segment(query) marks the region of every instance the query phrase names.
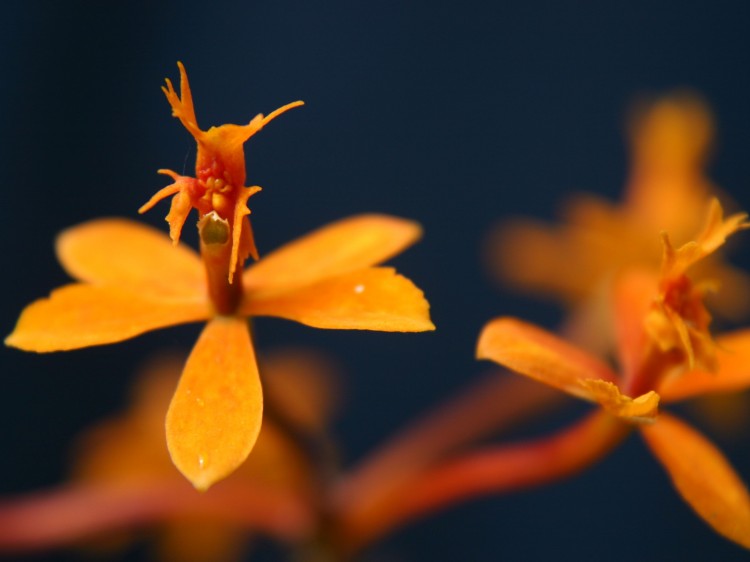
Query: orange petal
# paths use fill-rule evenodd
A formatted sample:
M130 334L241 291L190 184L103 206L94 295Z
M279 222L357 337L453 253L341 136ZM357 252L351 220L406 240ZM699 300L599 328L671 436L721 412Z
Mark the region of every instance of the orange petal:
M750 388L750 328L716 338L716 353L718 364L718 372L708 372L704 370L694 370L682 373L665 379L660 387L659 392L665 400L673 401L680 400L707 393L738 391Z
M624 376L624 386L628 386L630 379L639 371L646 356L650 341L645 328L645 320L649 313L658 291L658 277L653 273L646 270L633 269L616 281L613 292L613 307L617 349L622 372Z
M434 330L429 314L429 305L422 293L411 281L396 273L393 268L369 268L347 273L306 286L281 293L276 292L263 294L246 292L246 300L242 307L242 312L249 315L276 316L293 320L315 327L334 329L362 329L384 331L416 332Z
M654 454L669 473L675 486L682 496L701 517L719 533L746 548L750 548L750 496L745 485L720 451L702 435L676 418L662 413L654 424L642 427L643 436Z
M513 318L501 317L490 322L484 327L477 345L477 358L491 360L522 374L581 398L596 402L596 396L581 383L581 379L599 379L614 383L616 378L613 372L603 363L594 357L560 339L553 334L535 326Z
M113 287L72 284L53 291L49 298L37 300L24 309L13 332L5 340L5 344L28 351L42 352L61 351L121 341L158 328L205 319L211 314L206 300L172 299L144 297L136 293Z
M209 322L203 331L188 360L169 408L166 420L167 443L173 462L198 490L205 490L234 471L247 457L254 445L261 427L263 404L262 391L254 352L247 325L243 319L228 317L217 317Z
M158 230L133 221L122 219L98 219L63 231L57 238L56 247L58 257L68 273L75 278L92 283L113 285L135 292L141 291L156 295L205 298L205 273L200 259L197 254L184 245L174 246L167 236Z
M397 254L421 237L421 227L415 222L384 215L362 215L344 219L321 228L273 252L246 270L243 280L245 286L251 289L282 288L304 286L324 278L378 264Z

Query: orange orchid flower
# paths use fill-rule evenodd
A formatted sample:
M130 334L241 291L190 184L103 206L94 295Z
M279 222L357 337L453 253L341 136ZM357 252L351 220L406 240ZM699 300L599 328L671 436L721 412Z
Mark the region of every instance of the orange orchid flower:
M121 341L154 329L190 322L208 321L189 358L167 413L166 426L167 442L174 465L201 491L235 470L251 452L260 428L264 403L247 317L277 316L319 328L414 332L433 330L428 304L419 288L390 268L374 266L402 251L421 237L420 225L403 219L379 215L363 215L336 222L282 248L236 275L248 254L255 253L245 202L254 189L243 187L245 177L242 143L290 104L264 118L259 115L246 126L224 125L203 131L197 128L185 69L180 65L183 98L178 99L169 82L165 91L174 113L199 142L195 178L175 177L175 184L161 191L148 205L174 192L169 216L171 240L156 230L124 219L98 219L64 231L56 243L57 257L70 275L78 280L29 305L22 313L14 330L5 340L7 345L34 352L62 351ZM184 219L194 205L199 211L200 256L177 242Z
M619 376L605 363L542 329L512 318L501 318L491 321L484 329L478 341L477 354L479 358L492 360L515 371L575 396L600 405L608 415L639 429L648 446L670 475L677 490L698 514L719 533L750 549L750 496L745 485L724 456L709 440L673 415L659 411L659 404L710 393L742 390L750 387L750 329L718 337L715 343L708 332L709 318L701 302L705 292L686 275L686 270L721 246L729 234L747 226L747 215L739 214L724 220L718 202L711 203L708 225L699 237L675 250L664 236L664 259L661 275L646 270L626 274L617 282L614 306L622 371Z
M525 220L516 220L497 228L490 237L486 255L488 264L498 278L523 291L552 296L574 309L569 332L579 341L590 339L592 348L605 349L608 342L595 342L611 323L606 302L607 287L619 273L631 267L659 268L661 247L652 232L668 231L674 243L682 244L690 239L703 220L705 207L718 190L705 176L706 155L713 138L714 124L706 104L694 95L682 93L665 97L641 106L632 117L630 125L631 171L622 203L614 204L589 195L578 195L564 206L561 225L551 225ZM717 253L700 264L706 275L721 284L723 291L711 297L712 304L722 316L739 319L750 307L750 280L747 275L723 262Z

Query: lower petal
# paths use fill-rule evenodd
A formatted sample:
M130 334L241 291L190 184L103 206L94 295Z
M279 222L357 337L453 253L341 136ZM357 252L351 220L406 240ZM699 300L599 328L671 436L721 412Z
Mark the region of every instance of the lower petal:
M209 305L201 299L172 299L143 297L136 293L115 288L82 284L71 284L53 291L49 298L39 299L24 309L13 332L5 340L6 344L26 351L43 352L62 351L117 342L131 338L148 331L173 325L201 320L209 316Z
M262 391L254 351L246 322L239 318L217 317L208 323L189 357L167 414L166 423L167 443L173 462L195 487L202 491L229 475L245 460L255 444L261 426L263 405Z
M745 485L724 456L711 442L689 426L672 416L662 413L654 424L642 427L642 434L654 454L669 473L676 488L682 496L700 516L720 534L746 548L750 548L750 496Z

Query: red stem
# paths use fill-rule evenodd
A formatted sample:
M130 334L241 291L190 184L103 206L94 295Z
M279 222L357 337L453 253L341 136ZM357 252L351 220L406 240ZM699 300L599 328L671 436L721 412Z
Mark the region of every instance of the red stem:
M491 447L462 457L421 473L383 499L376 505L351 505L347 512L339 513L339 536L346 551L356 551L394 528L420 516L484 494L507 492L554 481L578 472L601 458L625 437L630 430L630 426L600 410L573 426L550 437L511 445Z
M352 504L357 504L360 510L367 504L376 504L429 465L455 451L531 418L539 418L540 410L549 411L564 401L565 395L554 389L515 375L494 371L482 378L457 397L419 420L399 433L378 450L368 456L338 482L332 493L333 511L347 511Z
M148 483L120 487L89 485L73 485L0 503L0 550L7 552L51 548L73 543L104 531L119 529L187 516L232 522L263 532L283 540L297 540L308 535L313 525L313 515L303 500L290 494L245 484L221 483L205 493L198 493L183 481L155 481Z

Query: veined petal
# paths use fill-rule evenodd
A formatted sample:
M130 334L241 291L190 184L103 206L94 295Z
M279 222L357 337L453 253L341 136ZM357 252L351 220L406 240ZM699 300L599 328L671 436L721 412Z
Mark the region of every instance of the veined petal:
M719 533L746 548L750 548L750 496L746 487L722 453L702 435L673 416L661 414L655 424L642 427L643 436L654 454L669 473L677 490L698 514Z
M215 317L204 329L188 360L169 408L166 420L167 445L174 464L198 490L204 491L234 471L247 457L254 445L261 427L263 404L262 392L255 355L245 319L230 317Z
M307 285L325 278L375 265L397 254L415 242L421 235L421 228L416 222L384 215L360 215L332 223L313 232L274 251L246 270L243 279L244 286L251 289L279 289Z
M53 291L49 298L39 299L25 308L20 317L14 330L5 340L5 344L28 351L42 352L61 351L111 343L128 339L148 331L173 325L201 320L210 317L210 310L206 299L183 299L146 296L115 287L83 284L71 284Z
M174 245L165 234L158 230L136 222L123 219L98 219L63 231L57 238L56 247L58 258L68 273L75 278L91 283L112 285L135 292L143 291L153 295L205 298L205 274L199 256L185 245Z
M434 326L429 318L429 305L422 293L411 281L396 273L393 268L367 268L343 274L302 287L280 293L275 291L264 294L246 291L246 299L241 308L242 313L255 316L278 316L318 328L413 332L433 330Z
M477 346L477 358L491 360L522 374L581 398L596 402L596 396L581 383L581 379L598 379L615 383L616 377L609 367L584 351L567 343L553 334L542 329L514 318L502 317L489 322L482 331Z
M709 372L698 369L685 372L666 378L659 388L659 392L665 400L676 401L707 393L738 391L750 388L750 328L716 337L716 355L719 369L715 372Z

